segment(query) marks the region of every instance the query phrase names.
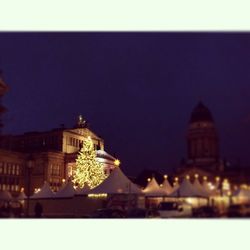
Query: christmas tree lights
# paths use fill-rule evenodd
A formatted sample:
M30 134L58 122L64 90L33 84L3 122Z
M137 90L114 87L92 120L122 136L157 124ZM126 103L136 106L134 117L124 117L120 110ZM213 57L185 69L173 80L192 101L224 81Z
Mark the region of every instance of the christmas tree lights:
M76 160L76 168L73 172L73 178L72 180L75 185L81 188L83 187L85 183L92 189L100 184L106 177L105 173L104 172L103 165L96 160L96 151L95 151L93 143L90 137L89 137L83 142L83 146L80 151Z

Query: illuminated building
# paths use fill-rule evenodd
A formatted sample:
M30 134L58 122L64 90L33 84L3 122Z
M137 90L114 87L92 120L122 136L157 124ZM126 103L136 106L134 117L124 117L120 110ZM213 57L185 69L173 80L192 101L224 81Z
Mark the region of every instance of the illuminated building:
M193 166L205 169L212 170L218 170L219 166L219 141L218 136L213 118L211 113L207 107L201 102L199 102L192 112L188 128L187 139L187 166Z
M72 128L65 128L63 127L44 132L31 132L20 135L1 136L0 141L0 189L8 190L12 192L20 191L21 187L26 187L27 179L27 159L31 154L34 159L34 166L31 175L31 189L32 191L42 186L45 180L48 182L53 190L57 191L64 181L70 178L75 167L75 161L84 139L90 136L94 144L94 147L97 152L97 160L102 163L106 174L108 174L116 167L117 161L115 162L116 158L109 154L104 149L104 140L89 129L81 116L79 116L76 126ZM15 173L15 171L19 171L18 178L16 174L13 176L12 172Z

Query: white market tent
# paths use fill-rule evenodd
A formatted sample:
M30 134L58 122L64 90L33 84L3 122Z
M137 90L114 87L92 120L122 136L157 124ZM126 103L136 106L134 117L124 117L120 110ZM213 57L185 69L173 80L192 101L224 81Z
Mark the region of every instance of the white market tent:
M39 199L50 198L54 198L55 196L55 195L50 188L49 184L47 184L49 183L45 181L43 186L42 186L41 190L36 193L34 193L31 197L31 199Z
M106 179L99 185L93 189L88 193L93 194L142 194L142 192L139 187L129 180L121 170L120 167L116 167Z
M77 193L75 189L74 188L73 183L70 181L68 182L64 185L61 188L54 196L54 198L70 198L72 197Z
M241 188L237 190L233 193L234 198L235 197L241 198L239 197L250 199L250 190L245 189L241 189Z
M153 177L148 183L144 190L143 189L143 194L144 192L146 196L152 196L157 197L166 196L167 194L166 190L160 187L155 178Z
M18 196L17 199L18 200L23 200L27 199L27 197L24 192L25 191L21 191Z
M198 178L195 178L195 180L193 184L193 187L198 190L205 195L204 196L204 197L208 197L210 194L210 193L206 188L205 190L204 186L202 186Z
M217 195L217 189L215 185L214 188L215 189L211 189L208 182L206 181L208 180L203 180L202 186L203 188L208 194L212 196Z
M233 195L233 199L237 204L237 202L242 203L247 202L247 204L250 200L250 190L248 190L240 188L241 189L236 190L233 194L232 197Z
M162 182L162 187L161 187L167 194L171 194L172 193L174 189L173 188L170 184L167 178L165 178L163 184Z
M204 192L203 192L197 188L193 186L189 180L190 179L185 178L177 189L170 194L170 197L208 197L206 196L205 196Z
M85 183L83 188L80 188L76 190L76 194L79 195L85 195L90 193L90 188L88 184L86 183Z
M0 201L11 201L12 200L12 196L9 191L5 190L4 191L0 191Z

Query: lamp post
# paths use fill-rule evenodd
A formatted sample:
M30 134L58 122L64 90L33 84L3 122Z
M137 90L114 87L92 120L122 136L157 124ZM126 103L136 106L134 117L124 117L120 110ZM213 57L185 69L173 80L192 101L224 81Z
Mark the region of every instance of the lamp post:
M33 159L32 155L28 155L30 156L27 159L27 196L26 217L29 218L29 214L30 200L31 190L30 192L31 180L31 173L34 166L34 157Z

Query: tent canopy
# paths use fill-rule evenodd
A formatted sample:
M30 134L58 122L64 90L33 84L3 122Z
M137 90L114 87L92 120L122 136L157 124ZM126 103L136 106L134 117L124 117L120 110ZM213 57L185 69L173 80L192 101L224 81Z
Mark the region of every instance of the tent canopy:
M37 199L50 198L54 198L55 195L50 188L49 184L47 184L49 183L45 181L43 186L42 186L41 190L36 193L34 193L31 197L31 199Z
M185 178L177 189L170 194L171 197L208 197L205 194L205 192L203 192L196 187L192 185L190 181L186 178Z
M170 184L167 178L165 178L163 184L162 183L162 188L167 194L171 194L173 192L173 188Z
M144 192L146 196L156 196L154 197L166 196L167 194L166 190L160 187L155 178L153 177L148 183L146 187L143 191Z
M71 181L67 182L65 185L64 184L61 188L55 195L54 197L57 198L68 198L72 197L76 194L76 190L75 190L72 182Z
M106 179L99 185L93 189L89 191L89 193L94 194L140 194L142 193L140 189L133 183L127 178L120 168L121 167L116 167Z

